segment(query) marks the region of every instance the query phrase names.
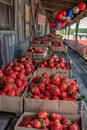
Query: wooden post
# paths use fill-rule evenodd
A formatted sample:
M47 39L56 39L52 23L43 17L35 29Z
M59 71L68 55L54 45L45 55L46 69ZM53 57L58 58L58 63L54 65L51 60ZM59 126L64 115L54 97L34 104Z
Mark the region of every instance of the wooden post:
M78 48L78 31L79 23L79 19L77 19L76 26L75 39L76 51Z
M68 41L69 39L70 29L70 25L69 27L68 32Z
M67 28L65 28L65 38L66 40L66 36Z

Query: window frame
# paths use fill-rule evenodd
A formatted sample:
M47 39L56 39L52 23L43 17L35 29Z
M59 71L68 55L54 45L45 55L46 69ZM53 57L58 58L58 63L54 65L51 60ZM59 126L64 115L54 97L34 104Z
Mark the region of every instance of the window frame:
M17 0L11 0L11 2L9 3L2 0L0 0L0 4L2 4L8 7L5 8L9 8L10 6L9 12L10 14L14 14L13 15L12 19L10 19L12 15L10 16L9 14L10 18L8 20L9 22L9 26L10 24L9 28L6 28L6 24L3 29L3 27L0 27L0 32L9 31L14 31L15 29L15 1ZM12 11L10 13L10 9L12 8Z

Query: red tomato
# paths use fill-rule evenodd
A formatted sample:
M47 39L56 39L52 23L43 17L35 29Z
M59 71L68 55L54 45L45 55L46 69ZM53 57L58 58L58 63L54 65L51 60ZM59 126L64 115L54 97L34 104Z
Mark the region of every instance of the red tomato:
M14 83L14 79L12 77L8 76L6 79L6 82L13 83Z
M18 73L17 76L18 79L22 80L24 78L24 74L20 73Z
M63 124L70 125L71 124L71 120L70 120L67 118L62 118L61 123Z
M2 90L0 90L0 95L6 95L6 93Z
M15 72L11 72L10 74L9 72L9 76L15 79L16 79L16 73Z
M25 88L26 87L22 86L18 88L19 93L20 92L24 92Z
M34 94L39 95L40 93L40 89L37 87L35 87L31 89L31 92Z
M50 120L47 118L43 120L43 125L44 127L48 127L50 123Z
M67 126L68 127L66 124L62 124L63 130L67 130Z
M62 130L62 125L60 123L54 122L51 124L50 125L50 130Z
M19 65L21 69L24 69L24 66L22 62L20 65Z
M35 87L35 82L31 82L28 86L29 86L29 88Z
M16 85L19 87L23 86L22 85L22 81L20 79L16 79Z
M20 62L25 62L26 60L26 58L25 57L21 57L20 60Z
M42 83L39 83L38 86L41 92L44 93L45 91L45 85L42 81Z
M39 114L38 112L38 117L42 119L46 119L48 116L48 115L47 111L43 110L40 110Z
M41 78L39 77L41 76L35 76L32 81L36 83L39 83Z
M34 128L36 128L40 129L41 127L41 122L37 119L33 120L32 119L31 123Z
M11 90L12 90L12 85L10 83L6 83L6 85L4 87L4 91L7 92Z
M60 96L60 91L58 87L56 86L50 90L52 95L56 96Z
M62 82L59 87L61 91L66 91L68 87L64 82Z
M58 75L59 74L52 74L50 77L51 82L55 85L60 85L60 79Z
M41 78L40 82L44 82L45 85L47 85L51 82L50 81L49 77L45 78L41 77Z
M54 100L59 100L59 97L57 96L52 96L51 99Z
M74 123L73 122L70 126L69 124L68 130L79 130L78 126Z
M18 72L20 69L20 67L16 65L16 66L13 67L14 70Z
M49 66L49 68L54 68L55 67L53 63L50 63Z
M60 97L63 99L63 98L67 98L68 95L66 91L61 91Z
M7 92L7 95L10 96L15 96L15 90L9 90L11 91Z
M46 94L44 95L48 97L51 98L51 94L50 91L46 90L44 94Z
M51 118L54 122L54 118L55 119L61 120L62 118L62 116L61 115L56 113L52 113L50 116L50 120Z
M68 92L71 93L77 90L77 87L74 85L70 85L68 88Z
M81 96L80 93L81 92L75 91L69 96L74 99L79 100Z
M54 84L48 84L46 87L46 89L51 90L54 86Z
M45 71L42 75L42 77L47 78L49 77L49 74L46 72Z
M49 97L47 96L43 96L42 99L49 100Z

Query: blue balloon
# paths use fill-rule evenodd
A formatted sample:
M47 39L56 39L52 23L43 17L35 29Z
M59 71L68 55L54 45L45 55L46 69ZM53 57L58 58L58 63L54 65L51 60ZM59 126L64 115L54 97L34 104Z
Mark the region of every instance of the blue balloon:
M68 10L67 8L67 15L66 16L70 17L70 19L73 13L73 11L70 7Z
M71 19L75 16L72 12L72 14L70 18Z
M55 26L58 26L58 22L55 22Z

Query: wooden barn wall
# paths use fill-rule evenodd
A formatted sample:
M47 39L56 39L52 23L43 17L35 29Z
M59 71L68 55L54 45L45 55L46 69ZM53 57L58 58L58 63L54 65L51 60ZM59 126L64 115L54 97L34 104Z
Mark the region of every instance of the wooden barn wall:
M31 41L34 37L38 37L41 36L45 34L47 29L46 29L44 25L43 27L39 26L38 25L36 19L37 21L37 17L39 12L37 10L37 2L38 4L39 0L31 0L31 3L30 0L14 0L14 16L15 14L14 21L15 26L14 30L10 31L12 30L3 30L5 31L0 30L0 66L5 65L7 64L15 58L17 58L21 56L22 56L23 52L29 47L29 40L25 40L25 34L24 21L25 23L24 19L25 15L24 17L24 7L25 3L29 4L30 6L30 33ZM35 32L35 36L34 34Z
M0 34L0 66L3 65L9 64L7 63L12 60L13 60L13 59L15 56L15 51L14 50L16 38L15 40L15 34L11 32L12 33L6 34Z
M24 5L25 3L29 4L29 0L14 0L14 22L15 26L14 24L15 28L11 31L12 30L0 30L0 66L5 65L6 65L15 58L19 57L23 54L24 50L26 50L29 46L29 40L25 40L24 24Z

